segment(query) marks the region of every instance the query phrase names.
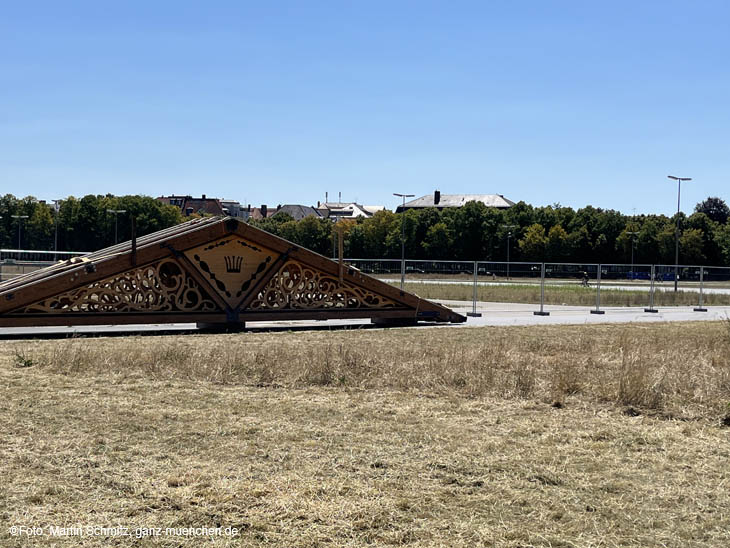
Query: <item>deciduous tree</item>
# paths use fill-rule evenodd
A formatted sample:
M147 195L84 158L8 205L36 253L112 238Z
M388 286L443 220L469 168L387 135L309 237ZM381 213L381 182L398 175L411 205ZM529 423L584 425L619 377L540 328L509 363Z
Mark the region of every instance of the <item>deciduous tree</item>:
M545 229L540 223L535 223L527 228L523 237L519 241L519 245L523 258L530 260L541 261L545 259L545 255L547 244L547 238L545 233Z
M724 200L717 197L709 197L695 206L695 212L699 213L703 213L709 217L712 220L720 224L726 224L730 216L730 209Z

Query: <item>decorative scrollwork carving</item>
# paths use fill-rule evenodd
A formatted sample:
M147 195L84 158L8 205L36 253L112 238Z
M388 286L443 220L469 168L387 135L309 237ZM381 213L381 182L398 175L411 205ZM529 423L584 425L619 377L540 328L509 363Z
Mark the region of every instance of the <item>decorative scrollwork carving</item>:
M266 286L252 302L248 308L255 310L286 309L357 308L392 308L398 306L394 301L365 289L346 282L340 282L338 278L319 271L295 261L289 261L273 276Z
M187 272L183 271L175 261L169 259L165 260L119 274L44 300L26 307L19 312L24 314L47 313L118 313L141 312L199 312L212 311L218 308L208 295Z

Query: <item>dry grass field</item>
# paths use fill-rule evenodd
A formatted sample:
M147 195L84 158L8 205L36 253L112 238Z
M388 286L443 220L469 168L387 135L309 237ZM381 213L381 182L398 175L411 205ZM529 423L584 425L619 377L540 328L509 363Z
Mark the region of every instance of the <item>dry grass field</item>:
M506 284L477 286L477 300L485 302L521 303L532 304L539 303L541 293L539 284ZM583 287L578 284L571 285L545 285L545 304L580 306L594 306L596 302L596 286ZM473 300L473 285L437 283L405 283L405 289L427 299L456 300ZM601 290L601 306L616 306L643 307L649 305L649 292L645 290L612 289L604 286ZM654 297L654 306L698 306L698 291L681 290L677 292L656 290ZM704 305L730 305L730 294L704 293L703 300ZM390 282L399 287L399 282Z
M684 547L730 546L730 325L715 323L442 329L437 328L109 338L2 342L0 349L0 546L314 546ZM157 527L237 527L236 537L135 536ZM131 536L50 537L49 526L126 526ZM11 536L12 525L44 527L44 536Z

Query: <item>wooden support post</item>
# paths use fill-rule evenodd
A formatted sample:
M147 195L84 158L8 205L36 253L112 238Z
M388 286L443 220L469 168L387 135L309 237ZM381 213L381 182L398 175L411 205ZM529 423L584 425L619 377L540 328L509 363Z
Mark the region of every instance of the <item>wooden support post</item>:
M245 331L245 322L227 322L223 323L203 322L197 322L196 326L199 331L207 333L235 333Z
M337 232L338 250L339 281L343 283L343 275L344 267L343 262L344 238L344 234L345 226L341 223L336 223L335 228Z
M130 215L131 219L131 263L132 267L137 267L137 249L136 226L136 219L134 214Z

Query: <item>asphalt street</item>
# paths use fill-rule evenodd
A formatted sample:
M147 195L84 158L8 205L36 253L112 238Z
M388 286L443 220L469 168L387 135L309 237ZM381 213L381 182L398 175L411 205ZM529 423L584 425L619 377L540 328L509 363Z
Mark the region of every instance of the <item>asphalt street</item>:
M645 312L643 308L615 307L602 308L605 314L591 314L596 307L548 305L543 308L550 315L540 316L533 313L539 310L539 305L506 303L477 302L477 310L481 317L469 317L465 324L419 324L419 328L431 326L445 328L463 328L493 326L563 325L578 324L627 323L706 321L730 321L730 306L707 307L707 312L697 312L691 307L660 307L656 313ZM166 334L199 333L195 324L146 324L141 325L115 325L60 327L34 327L0 328L0 338L43 338L85 336L110 336L132 334ZM247 322L246 331L275 331L329 329L362 329L375 327L366 319L345 320L260 322ZM454 301L442 300L437 301L464 315L473 310L472 301Z

